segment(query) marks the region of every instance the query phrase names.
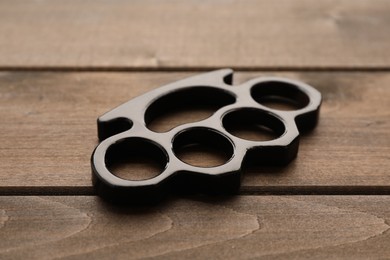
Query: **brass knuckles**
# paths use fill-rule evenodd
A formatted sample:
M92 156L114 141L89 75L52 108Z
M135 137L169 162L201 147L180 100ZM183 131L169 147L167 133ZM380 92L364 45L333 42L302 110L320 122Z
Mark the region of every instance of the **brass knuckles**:
M98 135L101 142L93 152L91 160L93 183L98 194L104 197L122 201L137 202L159 198L169 190L191 190L211 192L235 192L240 184L242 164L270 165L284 165L291 161L297 154L299 142L299 132L312 129L317 123L321 101L321 94L309 85L293 80L276 77L263 77L250 80L238 86L231 86L233 71L229 69L223 69L184 79L161 87L135 98L103 115L98 120ZM165 164L164 170L154 178L136 181L122 179L112 174L107 167L111 160L130 145L136 152L147 154ZM163 133L154 132L147 127L148 123L176 102L190 102L214 103L218 108L214 114L205 120L181 125ZM192 166L180 160L175 154L175 148L192 142L215 142L231 155L230 160L219 166L207 168ZM241 139L229 133L228 128L241 123L263 124L280 135L277 139L266 141L252 141ZM261 101L276 96L293 100L300 106L298 110L290 111L282 111L263 106Z

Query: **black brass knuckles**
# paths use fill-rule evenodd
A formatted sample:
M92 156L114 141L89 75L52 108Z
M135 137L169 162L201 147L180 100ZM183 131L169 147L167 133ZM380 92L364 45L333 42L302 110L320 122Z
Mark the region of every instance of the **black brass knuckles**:
M159 198L170 190L174 190L233 193L239 188L242 168L245 164L266 165L284 165L291 161L297 154L299 142L299 132L310 130L317 124L321 102L321 95L316 89L302 82L278 77L264 77L253 79L237 86L232 86L233 70L223 69L188 78L163 86L133 99L101 116L98 120L98 135L101 142L93 152L91 160L94 187L99 195L117 200L135 202ZM116 158L124 153L128 156L139 154L150 156L162 165L162 173L150 179L133 181L120 178L111 173L108 166ZM173 110L179 105L200 105L214 105L216 111L209 118L196 122L184 124L162 133L158 133L148 128L149 123L166 111ZM223 165L208 168L192 166L182 161L175 155L179 149L197 143L201 143L214 146L228 154L229 160ZM268 141L252 141L239 138L232 134L230 128L242 124L263 125L273 130L279 137ZM296 110L288 111L273 109L266 106L266 102L274 99L283 100L294 103Z

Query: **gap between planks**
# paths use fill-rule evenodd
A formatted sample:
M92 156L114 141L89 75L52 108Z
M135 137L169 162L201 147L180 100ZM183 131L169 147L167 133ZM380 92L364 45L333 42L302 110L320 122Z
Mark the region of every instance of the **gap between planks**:
M390 195L390 186L315 186L311 187L307 186L244 186L234 195L249 196L262 196L285 195L299 196L302 195L335 195L339 196L362 195ZM97 196L92 187L87 186L71 187L38 187L0 187L0 196L34 196L38 195L43 196L81 196L79 195L88 196ZM176 195L177 197L181 197L181 195Z
M90 67L86 66L79 67L68 66L70 67L56 66L43 67L37 66L0 66L0 72L78 72L174 72L200 72L216 70L223 68L228 68L232 69L236 72L326 72L354 72L358 73L365 72L390 72L390 67L384 66L359 66L347 67L329 66L331 67L323 66L315 66L309 67L291 66L250 67L230 66L219 66L187 67L183 66L177 67L133 67L111 66L103 67L105 66L94 66Z

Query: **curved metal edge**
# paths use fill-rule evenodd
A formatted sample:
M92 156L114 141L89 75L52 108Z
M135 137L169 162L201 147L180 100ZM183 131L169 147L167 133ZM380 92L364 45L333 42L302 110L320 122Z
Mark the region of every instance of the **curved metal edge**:
M148 107L155 101L168 94L196 86L205 86L216 87L221 90L228 91L224 88L219 88L217 87L231 83L233 72L231 69L222 69L186 78L160 87L135 98L111 110L98 118L98 132L99 140L101 141L118 132L114 130L118 127L118 118L121 118L120 122L131 121L129 122L137 121L142 124L145 124L144 115ZM132 117L127 116L131 110ZM145 105L145 99L147 102Z

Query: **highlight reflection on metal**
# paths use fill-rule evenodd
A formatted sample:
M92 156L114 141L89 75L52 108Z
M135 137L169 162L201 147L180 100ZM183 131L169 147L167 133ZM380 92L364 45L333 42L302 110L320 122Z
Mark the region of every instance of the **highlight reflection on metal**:
M310 130L317 124L321 102L321 94L309 85L293 80L276 77L260 77L236 86L231 86L233 71L229 69L223 69L188 78L163 86L131 100L98 118L98 135L101 142L94 151L91 159L93 182L96 190L101 196L123 201L141 201L157 198L171 190L233 193L240 186L241 172L244 165L285 165L297 156L299 141L299 132ZM141 155L148 156L162 165L162 172L155 177L144 180L127 180L117 177L108 168L124 152L126 156ZM213 106L216 110L209 118L196 122L184 124L162 133L149 130L149 123L166 112L185 106L200 106ZM228 155L230 159L223 165L208 168L192 166L180 160L177 155L179 150L193 144L204 144L216 147ZM231 129L238 125L263 125L279 136L274 140L263 141L246 140L233 135ZM289 102L295 106L296 110L283 110L267 107L267 102L274 100Z

